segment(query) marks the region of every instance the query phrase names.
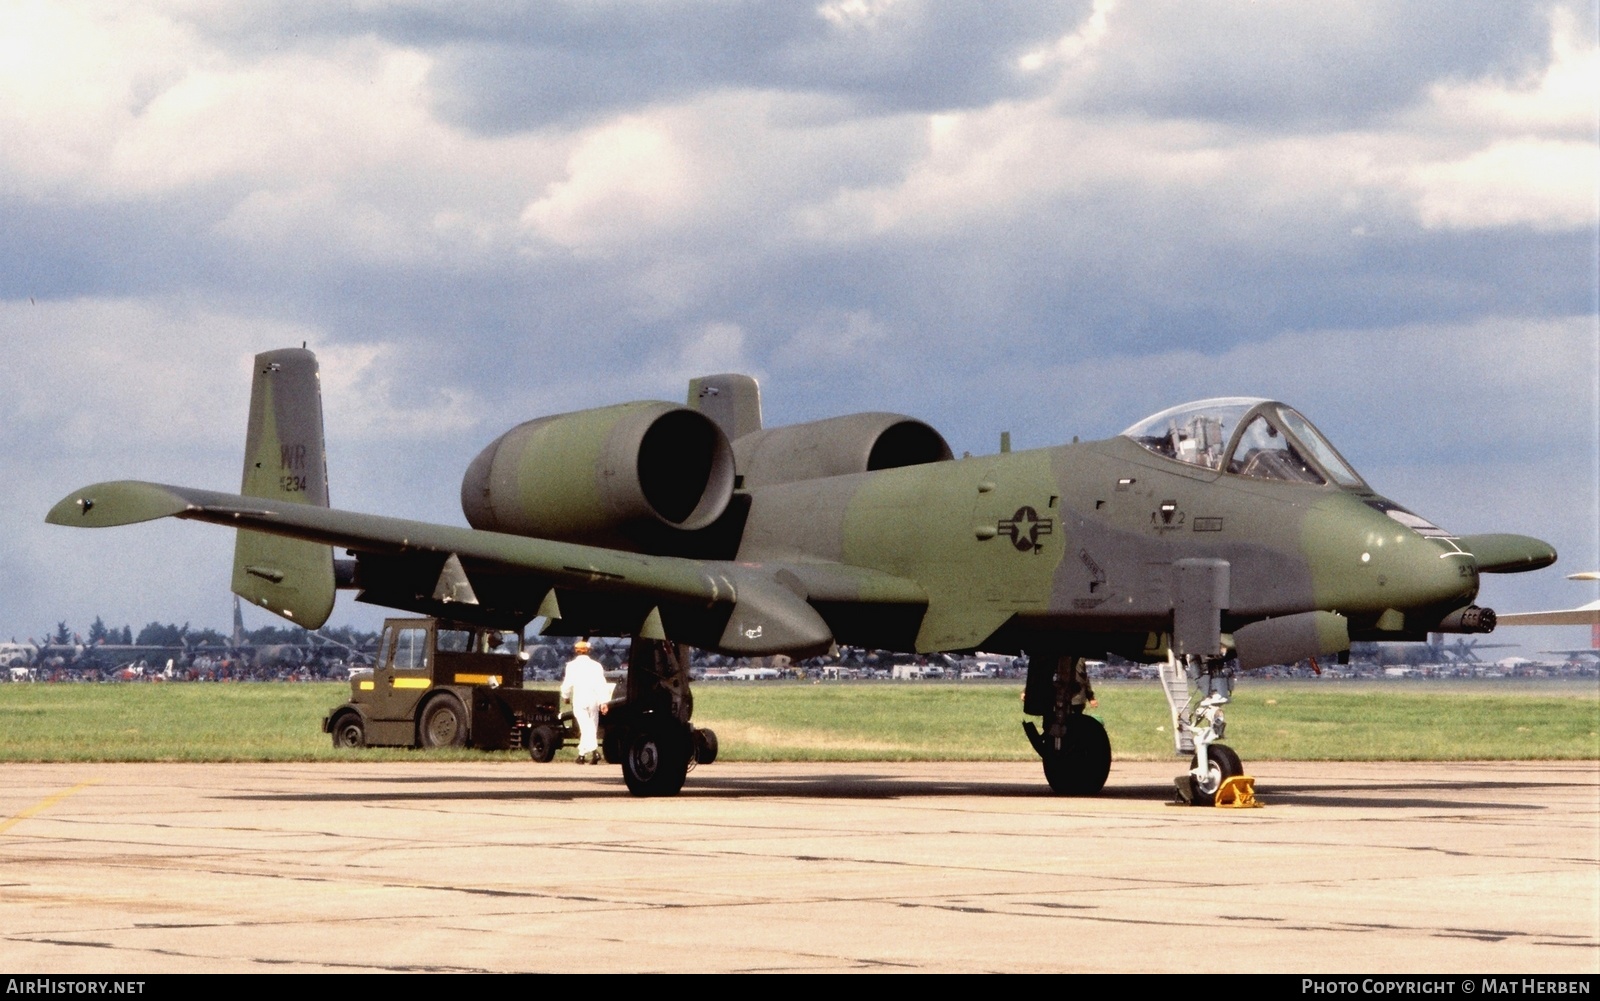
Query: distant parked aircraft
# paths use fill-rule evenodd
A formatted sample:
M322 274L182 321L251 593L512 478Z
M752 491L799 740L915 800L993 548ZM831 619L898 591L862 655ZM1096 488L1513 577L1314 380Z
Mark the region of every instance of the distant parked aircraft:
M1570 658L1590 655L1600 659L1600 598L1576 608L1522 613L1510 613L1499 616L1499 624L1506 625L1556 626L1561 625L1589 625L1591 629L1591 647L1587 649L1565 650L1548 650L1540 652L1564 655ZM1568 579L1581 581L1600 580L1600 571L1587 571L1568 575Z

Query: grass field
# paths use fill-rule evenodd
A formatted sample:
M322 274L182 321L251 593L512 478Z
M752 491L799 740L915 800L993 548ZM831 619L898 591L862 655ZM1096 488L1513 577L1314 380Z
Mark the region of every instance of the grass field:
M1248 760L1487 760L1600 759L1600 692L1593 683L1532 683L1244 682L1228 710L1229 744ZM334 750L320 728L322 715L349 696L344 684L246 684L0 685L0 761L294 761L368 759L480 759L477 751ZM836 684L747 683L696 685L696 723L717 731L724 761L849 760L1027 760L1033 757L1020 728L1019 683L882 683ZM1116 758L1162 760L1173 756L1165 703L1157 685L1107 682L1097 689Z

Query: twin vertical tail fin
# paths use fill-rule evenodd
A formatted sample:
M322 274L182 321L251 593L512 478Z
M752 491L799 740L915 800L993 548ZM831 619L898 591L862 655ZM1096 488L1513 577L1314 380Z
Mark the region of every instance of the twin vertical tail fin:
M689 381L687 405L698 411L722 429L730 442L735 441L745 435L762 429L762 419L759 387L755 379L747 375L730 373L698 377Z
M241 494L275 504L294 503L328 507L328 492L319 375L315 355L306 349L286 349L258 354L255 361ZM336 591L332 548L327 545L279 537L241 529L237 537L231 590L249 602L312 630L321 626L331 613Z

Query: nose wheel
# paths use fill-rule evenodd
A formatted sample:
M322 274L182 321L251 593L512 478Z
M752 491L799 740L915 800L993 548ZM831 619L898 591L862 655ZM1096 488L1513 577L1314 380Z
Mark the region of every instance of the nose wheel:
M1202 764L1198 751L1191 761L1190 779L1196 793L1196 802L1202 798L1212 802L1226 780L1244 774L1239 756L1226 744L1214 743L1205 748L1206 759Z

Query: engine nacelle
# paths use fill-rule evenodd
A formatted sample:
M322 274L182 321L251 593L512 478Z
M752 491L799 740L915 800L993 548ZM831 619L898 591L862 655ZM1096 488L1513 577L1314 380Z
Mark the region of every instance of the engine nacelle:
M545 417L516 426L485 448L470 464L461 488L463 512L473 528L544 538L629 548L641 537L674 531L691 532L709 526L723 514L733 493L734 455L722 430L698 412L664 402L639 402Z
M743 487L749 488L934 462L953 458L947 441L932 427L914 418L888 413L861 413L796 425L761 430L739 437L733 447Z

